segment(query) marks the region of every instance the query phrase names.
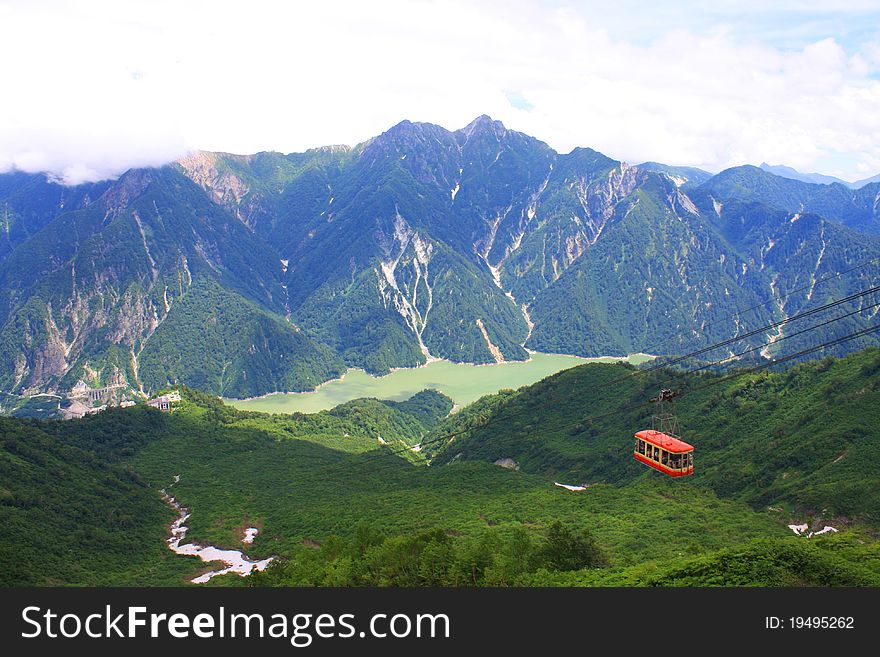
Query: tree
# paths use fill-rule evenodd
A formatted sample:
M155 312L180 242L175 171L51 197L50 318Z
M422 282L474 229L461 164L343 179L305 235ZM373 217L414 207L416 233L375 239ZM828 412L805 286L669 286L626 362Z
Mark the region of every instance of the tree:
M557 520L548 527L541 553L547 567L552 570L568 571L600 566L604 564L606 560L592 533L585 529L575 533Z

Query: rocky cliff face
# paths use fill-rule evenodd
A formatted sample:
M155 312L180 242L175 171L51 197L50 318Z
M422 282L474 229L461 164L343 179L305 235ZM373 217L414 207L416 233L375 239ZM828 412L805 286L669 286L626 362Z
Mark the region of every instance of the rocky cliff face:
M250 156L220 154L203 151L195 151L177 161L185 174L189 178L205 191L214 202L232 212L241 221L251 228L260 202L259 194L245 200L251 192L250 186L227 165L232 164L247 167L251 160Z
M211 277L234 292L227 302L238 304L254 303L254 312L270 312L279 306L283 291L272 264L266 261L266 248L244 225L203 196L194 185L171 168L161 170L133 171L124 175L87 208L58 216L37 238L24 244L0 265L0 275L5 283L2 367L0 374L3 388L17 391L34 388L65 392L81 378L99 384L120 373L134 388L141 388L144 375L153 382L167 380L141 368L140 355L170 314L181 312L181 301L189 296L195 278ZM198 349L198 334L182 337L167 349ZM291 325L270 323L271 332L295 331Z

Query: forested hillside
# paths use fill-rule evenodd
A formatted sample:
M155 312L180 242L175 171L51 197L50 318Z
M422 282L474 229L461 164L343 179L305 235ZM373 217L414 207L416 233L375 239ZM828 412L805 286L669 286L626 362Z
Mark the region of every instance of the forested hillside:
M625 484L643 477L644 468L631 458L635 431L650 427L652 406L648 401L662 388L679 389L683 394L675 403L683 438L695 446L696 468L690 484L711 489L721 497L743 500L757 510L780 505L820 517L840 516L877 526L880 521L880 466L874 458L880 431L880 351L874 347L839 360L831 358L798 365L780 373L767 371L731 377L729 373L692 374L662 369L646 373L621 364L590 364L567 370L523 390L485 398L438 426L427 440L437 452L434 464L465 460L493 461L511 457L522 470L577 482Z
M869 349L839 360L828 358L779 371L732 376L659 369L646 374L624 365L587 364L561 373L532 386L483 399L446 419L452 402L437 392L423 392L406 402L356 401L319 414L270 415L237 411L212 396L189 389L171 415L146 408L112 409L87 419L64 422L5 419L0 426L0 511L5 531L0 541L6 584L184 584L208 567L195 559L172 554L165 543L172 514L158 494L178 476L173 495L190 510L188 541L243 550L253 558L277 557L268 571L247 579L231 576L212 579L212 584L296 585L880 585L880 544L876 539L880 474L875 459L880 351ZM632 457L632 434L650 421L644 401L662 385L683 390L677 403L684 437L697 447L694 476L674 481L636 463ZM807 523L814 531L831 524L840 533L797 537L785 525ZM261 530L251 546L240 542L244 526ZM512 459L518 469L493 464L500 459ZM571 491L553 482L584 488Z

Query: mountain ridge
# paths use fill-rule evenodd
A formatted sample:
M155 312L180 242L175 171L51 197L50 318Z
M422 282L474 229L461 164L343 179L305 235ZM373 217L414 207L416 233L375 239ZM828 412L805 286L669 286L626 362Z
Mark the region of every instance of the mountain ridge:
M136 389L155 390L165 384L198 382L210 392L232 397L309 388L351 366L377 374L436 358L481 363L526 359L529 349L588 356L641 352L682 353L864 288L878 277L870 271L827 284L816 293L794 294L808 273L815 281L880 254L880 220L872 184L858 190L804 183L775 176L756 167L737 167L712 176L700 170L649 163L633 166L584 147L560 155L544 143L482 115L455 132L432 124L403 121L355 147L330 147L289 154L266 152L248 155L195 152L166 167L129 171L113 183L70 190L63 204L58 187L27 176L0 177L0 202L13 217L0 256L0 388L8 391L69 389L80 377L93 385L121 375ZM226 327L206 305L219 298L266 319ZM754 315L730 326L717 318L751 306ZM207 370L187 355L205 348L208 335ZM288 348L297 356L280 370L274 365ZM842 329L864 326L867 316L840 323ZM773 351L770 334L750 342ZM182 339L161 328L169 316ZM150 364L141 377L140 352Z

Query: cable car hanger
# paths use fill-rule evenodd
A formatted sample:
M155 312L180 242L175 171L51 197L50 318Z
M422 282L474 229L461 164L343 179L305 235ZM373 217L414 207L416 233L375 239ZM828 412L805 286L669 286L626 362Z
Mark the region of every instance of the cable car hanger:
M693 455L694 447L677 436L678 419L672 411L672 400L682 394L681 390L661 389L658 395L650 399L657 409L652 417L651 429L637 432L633 455L636 460L666 475L673 477L693 475L694 467Z

